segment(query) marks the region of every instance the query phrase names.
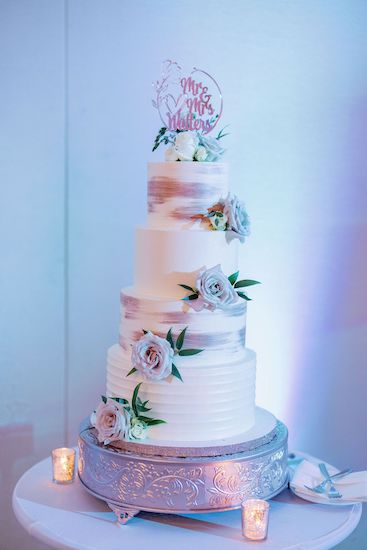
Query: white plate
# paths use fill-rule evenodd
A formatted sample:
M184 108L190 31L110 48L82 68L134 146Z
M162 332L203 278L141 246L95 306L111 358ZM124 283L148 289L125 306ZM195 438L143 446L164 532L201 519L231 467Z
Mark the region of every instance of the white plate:
M360 501L348 501L341 499L330 499L326 496L314 494L315 495L309 495L305 493L299 492L290 485L290 489L292 493L301 498L308 501L319 504L335 506L347 506L355 504Z
M341 499L330 499L325 495L314 494L310 495L302 492L297 491L292 485L290 479L289 485L290 491L298 497L311 502L319 504L335 506L345 506L354 505L360 501L348 501ZM313 463L317 465L318 464L323 461L310 456L304 453L295 451L293 453L295 456L294 462L298 459L306 459ZM294 471L290 463L290 476L292 479L292 473ZM327 468L333 467L331 465L325 462Z

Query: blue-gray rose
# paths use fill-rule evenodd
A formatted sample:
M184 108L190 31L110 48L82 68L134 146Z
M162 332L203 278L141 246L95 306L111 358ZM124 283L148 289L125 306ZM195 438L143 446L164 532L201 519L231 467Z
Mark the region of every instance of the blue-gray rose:
M197 311L204 309L208 309L213 311L217 308L224 309L229 305L237 301L238 300L238 296L235 290L222 270L220 264L219 264L209 269L203 269L199 274L196 284L197 290L199 294L198 299L189 301L190 306Z
M132 350L131 362L133 367L145 378L149 380L161 380L166 378L172 374L172 365L174 352L171 346L167 340L151 333L147 332L133 345Z
M248 214L247 214L244 203L240 201L236 195L230 195L225 199L223 212L227 216L228 222L228 229L234 232L235 236L239 238L241 242L244 242L246 236L248 236L250 232L250 226Z
M220 145L220 141L217 139L209 136L199 135L199 145L204 147L207 151L207 155L204 162L216 162L220 160L220 158L225 151L225 149Z

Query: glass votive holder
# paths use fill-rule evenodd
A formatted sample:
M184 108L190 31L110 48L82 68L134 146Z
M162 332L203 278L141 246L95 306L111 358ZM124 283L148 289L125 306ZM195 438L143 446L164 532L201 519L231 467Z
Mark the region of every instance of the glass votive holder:
M262 540L267 538L269 514L269 504L267 501L260 499L248 499L243 502L241 506L242 520L242 532L244 537L251 540Z
M52 458L53 478L53 482L59 484L66 484L74 482L75 468L75 449L63 447L52 450Z

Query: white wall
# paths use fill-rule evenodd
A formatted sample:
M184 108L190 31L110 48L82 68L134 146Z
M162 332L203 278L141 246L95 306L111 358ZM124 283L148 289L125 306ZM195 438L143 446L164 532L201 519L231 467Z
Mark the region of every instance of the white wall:
M65 428L64 398L64 180L64 12L62 2L0 2L0 191L1 210L0 221L1 246L0 269L0 342L1 355L0 382L0 545L1 549L42 548L36 543L32 546L10 511L10 501L14 482L26 468L49 453L51 448L63 441Z
M341 466L366 467L367 447L362 432L366 419L365 396L367 378L365 364L367 331L366 256L367 233L366 160L367 2L354 0L292 1L178 1L0 0L0 88L1 304L0 435L2 443L1 482L4 489L0 514L0 530L7 533L4 549L42 548L15 527L9 508L10 489L20 473L56 445L75 441L79 421L90 411L104 386L106 348L117 340L120 287L132 283L133 226L145 220L145 162L155 157L149 151L160 121L151 106L151 82L159 76L160 62L170 56L189 69L195 64L213 73L221 84L224 97L224 124L231 123L231 135L227 140L232 189L245 198L253 223L253 234L243 249L242 272L262 280L263 286L252 290L247 342L259 352L257 401L288 422L292 446L310 451Z

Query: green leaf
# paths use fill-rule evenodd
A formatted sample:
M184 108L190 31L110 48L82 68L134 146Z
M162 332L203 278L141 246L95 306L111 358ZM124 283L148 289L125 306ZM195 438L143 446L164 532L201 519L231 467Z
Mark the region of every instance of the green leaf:
M154 141L154 145L152 150L153 152L158 148L161 143L167 139L164 135L167 129L166 127L161 127Z
M247 301L251 301L251 297L250 299L245 293L241 292L237 292L238 296L239 296Z
M138 415L139 420L140 420L148 424L148 422L152 420L152 418L147 417L143 415Z
M113 400L114 400L120 404L128 405L126 404L128 404L128 400L123 398L113 397L109 398Z
M137 370L135 367L131 369L126 376L127 377L136 372L137 372Z
M151 408L145 407L139 407L139 412L148 412L152 410Z
M195 292L197 291L193 288L187 285L183 284L179 284L177 285L185 289L186 290L193 292Z
M140 412L147 412L151 410L151 408L146 407L142 405L137 405L137 407L140 415Z
M175 349L175 346L174 341L172 335L172 328L170 328L166 336L166 339L170 344L173 350Z
M146 405L148 402L148 400L143 403L140 398L139 396L137 399L137 407L140 413L141 412L147 412L151 410L150 408L146 407Z
M227 125L223 127L218 134L216 139L219 140L224 137L230 134L228 133L223 133L226 128L228 128L229 125Z
M201 349L186 349L182 350L182 349L177 353L181 356L188 356L195 355L205 350Z
M166 423L166 421L159 419L151 419L148 423L149 426L155 425L162 424Z
M107 397L103 395L101 397L102 400L106 405L107 401Z
M179 335L176 342L176 347L179 351L182 348L184 341L186 331L188 327L185 327Z
M239 273L239 271L238 271L234 273L229 276L228 279L231 285L234 285L236 283Z
M189 301L193 300L198 299L199 295L198 293L194 293L196 294L192 294L184 298L181 299L184 301Z
M180 373L175 365L173 363L172 368L172 375L177 378L183 382L183 380L180 374Z
M237 288L252 286L258 284L262 284L258 281L252 280L248 280L244 279L246 280L241 280L235 283L237 284L234 285L236 289Z
M137 400L138 394L140 387L142 384L142 382L140 382L135 388L133 393L132 400L132 406L134 413L138 416L137 404Z
M164 420L156 419L154 419L144 416L141 415L137 418L147 424L148 426L155 425L159 424L166 423Z

